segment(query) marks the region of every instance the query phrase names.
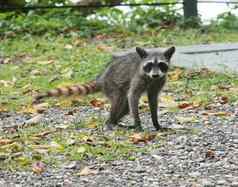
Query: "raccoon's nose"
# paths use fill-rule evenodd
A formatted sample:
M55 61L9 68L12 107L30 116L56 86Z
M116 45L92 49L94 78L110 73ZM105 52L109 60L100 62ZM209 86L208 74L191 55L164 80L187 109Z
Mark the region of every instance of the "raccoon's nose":
M159 75L157 74L153 74L152 77L155 78L159 77Z

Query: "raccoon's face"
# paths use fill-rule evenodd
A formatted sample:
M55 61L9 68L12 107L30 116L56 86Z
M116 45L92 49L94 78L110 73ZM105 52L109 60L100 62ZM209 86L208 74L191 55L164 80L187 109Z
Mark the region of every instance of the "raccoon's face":
M171 58L175 51L175 47L171 47L164 52L162 53L155 53L151 54L147 53L144 49L140 48L136 48L136 50L140 57L143 59L141 64L143 73L144 74L149 77L153 79L160 78L164 77L167 73L169 69L170 62L170 58Z

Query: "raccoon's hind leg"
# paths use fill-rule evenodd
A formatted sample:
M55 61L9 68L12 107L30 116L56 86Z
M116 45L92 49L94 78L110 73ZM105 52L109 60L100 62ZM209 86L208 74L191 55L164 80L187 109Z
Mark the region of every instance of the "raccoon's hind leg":
M114 96L108 99L112 100L111 101L111 107L109 119L106 122L106 129L110 130L114 129L112 128L117 125L119 120L124 116L129 113L129 108L127 99L125 95L124 94L122 95Z

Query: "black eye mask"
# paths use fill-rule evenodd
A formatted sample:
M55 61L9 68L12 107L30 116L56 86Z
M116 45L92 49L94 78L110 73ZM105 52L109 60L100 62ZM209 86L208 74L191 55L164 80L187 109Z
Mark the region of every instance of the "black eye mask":
M143 67L144 71L148 73L152 70L153 66L158 66L158 68L162 71L160 72L166 73L168 70L168 65L166 63L162 63L162 62L158 64L154 64L151 62L149 63L148 63Z
M147 63L144 67L143 65L143 70L148 73L151 71L153 64L151 61L150 63Z
M168 65L167 64L160 62L162 63L158 63L160 64L158 65L160 69L163 73L166 73L168 70Z

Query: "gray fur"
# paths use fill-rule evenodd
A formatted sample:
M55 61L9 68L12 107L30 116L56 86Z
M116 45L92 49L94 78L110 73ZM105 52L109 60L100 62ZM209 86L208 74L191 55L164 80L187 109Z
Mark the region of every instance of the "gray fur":
M115 126L122 117L130 112L130 113L134 120L134 127L138 129L142 129L140 120L139 115L138 106L141 95L145 92L147 92L152 119L153 124L157 131L161 128L158 122L157 111L157 100L159 93L162 89L166 81L166 72L161 72L160 68L156 66L152 68L150 72L145 72L143 68L148 62L158 63L163 62L169 66L170 60L176 48L172 47L164 52L157 51L159 52L147 53L145 49L140 48L136 48L137 53L132 55L117 59L112 60L109 64L105 71L97 78L96 83L100 89L109 99L111 103L111 107L110 116L106 123L107 127L111 130Z

